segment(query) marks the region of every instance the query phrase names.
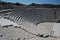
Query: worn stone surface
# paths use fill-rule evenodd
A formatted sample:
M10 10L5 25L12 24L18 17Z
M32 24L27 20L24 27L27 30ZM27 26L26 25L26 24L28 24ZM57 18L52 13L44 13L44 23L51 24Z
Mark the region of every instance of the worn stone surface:
M13 9L9 10L9 12L6 11L5 9L6 12L5 12L2 10L3 12L0 12L1 14L0 14L0 21L1 21L1 18L4 18L5 20L8 20L14 23L17 23L19 26L15 26L15 27L14 26L8 27L8 28L6 27L6 28L3 28L2 26L0 26L0 40L59 40L60 38L59 37L51 36L53 34L51 32L54 24L54 22L58 21L60 19L60 16L58 14L59 14L60 12L59 12L60 11L59 9L51 8L48 9L48 8L43 8L43 9L27 9L27 8L23 8L21 9L21 8L20 9L17 9L17 8L13 10ZM44 38L44 36L49 35L49 37L46 38ZM39 35L41 35L42 33L43 37L41 37ZM56 13L55 15L54 13ZM47 21L49 21L48 23ZM22 10L24 10L22 11ZM38 34L40 34L38 35ZM58 15L58 16L57 16ZM2 22L1 22L2 23ZM38 35L38 36L37 35Z

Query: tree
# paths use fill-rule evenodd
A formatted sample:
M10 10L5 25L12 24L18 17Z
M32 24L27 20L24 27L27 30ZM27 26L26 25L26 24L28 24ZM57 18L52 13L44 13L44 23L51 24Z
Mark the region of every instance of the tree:
M28 5L30 6L36 6L36 4L34 3L30 4Z
M21 5L17 2L16 5L17 6Z

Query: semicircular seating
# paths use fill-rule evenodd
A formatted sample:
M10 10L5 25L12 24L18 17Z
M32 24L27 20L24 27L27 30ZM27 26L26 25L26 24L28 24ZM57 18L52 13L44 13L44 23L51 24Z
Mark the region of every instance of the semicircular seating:
M13 13L11 13L6 16L6 14L3 15L3 17L6 17L12 21L18 23L19 24L20 23L24 23L25 21L33 23L35 25L37 25L42 22L55 22L55 20L54 9L50 8L48 9L44 8L46 9L31 9L23 8L25 9L19 8L21 9L17 9L10 11Z

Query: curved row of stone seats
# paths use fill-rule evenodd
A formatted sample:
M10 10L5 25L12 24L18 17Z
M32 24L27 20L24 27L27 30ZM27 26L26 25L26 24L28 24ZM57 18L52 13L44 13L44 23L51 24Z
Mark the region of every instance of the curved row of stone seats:
M44 22L48 21L53 22L55 21L55 14L54 16L55 9L49 8L51 9L26 9L28 8L22 9L21 8L19 9L12 10L12 13L8 15L10 16L8 18L14 22L21 23L23 23L25 21L30 22L36 25L40 23L40 22Z
M15 15L17 14L17 15L19 15L19 16L21 15L22 16L22 18L25 18L25 20L30 21L30 18L32 18L33 19L34 16L33 15L31 16L31 15L29 15L27 14L27 15L25 13L24 14L21 12L18 11L20 13L17 13L15 12ZM35 19L30 22L33 22ZM29 18L29 16L31 17ZM27 16L27 17L26 16ZM33 17L32 16L33 16ZM36 18L36 17L35 17Z
M23 23L24 19L24 17L23 19L20 15L20 17L17 15L16 14L12 15L14 13L3 16L4 18L12 21L17 23L21 23L19 24Z
M13 22L20 23L20 24L24 22L24 18L16 16L17 17L11 18L13 21Z
M0 10L0 14L1 18L3 17L7 18L5 17L9 18L6 16L11 13L13 13L11 12L15 9L2 9L4 10Z
M18 9L20 10L17 9L12 12L14 13L8 14L12 17L9 17L11 21L12 20L15 22L20 23L26 20L28 21L26 22L30 22L36 25L40 23L42 21L54 21L54 13L53 15L54 11L51 9L38 9L40 10L36 9ZM14 15L14 19L13 17ZM23 10L23 11L22 12L22 10Z
M13 16L9 19L16 21L17 17L18 19L18 14L17 16L14 12L14 15L13 13L8 15ZM13 17L15 18L12 18Z
M7 13L11 12L11 10L7 10L3 11L0 11L0 13L3 13L1 14L5 13L4 14Z
M6 13L2 13L1 17L8 17L9 14Z
M9 9L14 9L14 7L12 6L0 6L0 10Z
M35 24L35 25L40 22L43 21L52 21L52 23L55 19L54 14L54 10L50 9L18 9L20 10L16 10L14 11L15 15L22 16L22 18L26 18L26 20L30 22Z
M17 23L24 22L25 21L25 17L22 16L16 13L11 13L13 14L8 14L12 16L12 18L11 19L15 22L19 22ZM14 18L13 19L13 17L14 17Z

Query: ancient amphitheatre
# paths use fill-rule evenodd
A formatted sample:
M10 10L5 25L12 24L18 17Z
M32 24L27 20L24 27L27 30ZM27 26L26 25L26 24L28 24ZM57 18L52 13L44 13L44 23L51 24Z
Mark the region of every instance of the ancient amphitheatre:
M2 6L2 5L0 6L0 24L1 26L0 26L0 40L59 40L60 39L60 36L56 36L56 35L54 35L54 30L53 30L53 27L55 23L59 23L60 22L60 8L31 8L31 7L26 8L26 7L17 7L17 6L14 7L14 6L12 6L10 7L10 6ZM11 24L8 23L11 22ZM4 24L3 26L2 24ZM15 22L15 25L14 25ZM7 22L7 21L9 21ZM7 23L5 24L5 23ZM8 25L7 24L8 24ZM7 26L6 25L7 25Z

